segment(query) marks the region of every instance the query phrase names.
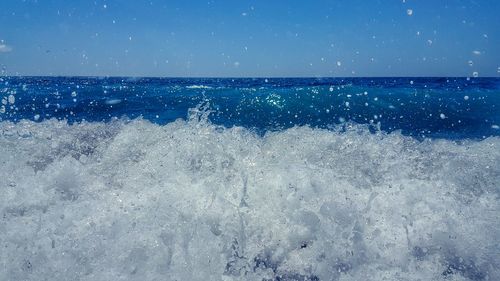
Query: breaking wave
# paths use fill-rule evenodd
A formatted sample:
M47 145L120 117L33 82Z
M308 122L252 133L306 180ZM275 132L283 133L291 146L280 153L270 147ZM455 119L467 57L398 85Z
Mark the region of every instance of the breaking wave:
M188 121L180 120L161 126L142 119L69 124L57 120L9 122L0 122L0 175L2 182L0 237L0 280L500 280L500 227L499 222L500 138L492 137L479 141L419 140L397 133L372 132L364 125L347 125L337 130L314 129L306 126L258 135L242 127L223 128L206 121L206 117L194 114Z

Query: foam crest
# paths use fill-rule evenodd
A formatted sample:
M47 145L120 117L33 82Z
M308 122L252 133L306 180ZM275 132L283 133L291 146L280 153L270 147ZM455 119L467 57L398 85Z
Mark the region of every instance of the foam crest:
M428 140L421 142L397 133L371 133L366 126L348 125L342 130L326 130L297 127L260 136L240 127L224 128L209 123L203 110L198 109L188 121L178 121L162 126L142 120L118 120L107 123L82 123L70 125L62 121L0 123L0 175L2 182L0 237L0 280L345 280L500 280L500 227L499 223L500 139L495 137L480 141L453 142L444 140Z

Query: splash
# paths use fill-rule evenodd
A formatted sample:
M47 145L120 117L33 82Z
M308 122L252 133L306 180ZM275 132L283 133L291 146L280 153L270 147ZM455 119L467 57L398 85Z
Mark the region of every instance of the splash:
M241 127L226 128L210 123L207 111L200 107L193 110L187 121L179 120L162 126L142 119L70 124L58 120L7 122L0 122L0 175L2 182L0 237L0 280L7 280L275 280L500 280L499 220L500 138L492 137L479 141L416 140L398 133L371 132L365 125L346 125L341 129L326 130L302 126L260 135Z

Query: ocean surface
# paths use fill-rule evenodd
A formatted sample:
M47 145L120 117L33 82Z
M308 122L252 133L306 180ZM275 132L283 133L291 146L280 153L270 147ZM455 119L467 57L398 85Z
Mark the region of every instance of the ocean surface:
M0 77L0 280L416 280L500 280L500 78L389 78L203 79L44 77Z

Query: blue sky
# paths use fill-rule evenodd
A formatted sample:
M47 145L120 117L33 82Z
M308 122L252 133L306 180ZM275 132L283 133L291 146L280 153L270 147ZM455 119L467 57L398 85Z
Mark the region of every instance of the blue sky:
M188 76L232 77L345 76L472 76L475 71L480 76L500 76L500 0L386 0L274 1L270 0L240 1L205 1L77 0L2 0L0 4L0 66L4 75L161 76L171 77Z

